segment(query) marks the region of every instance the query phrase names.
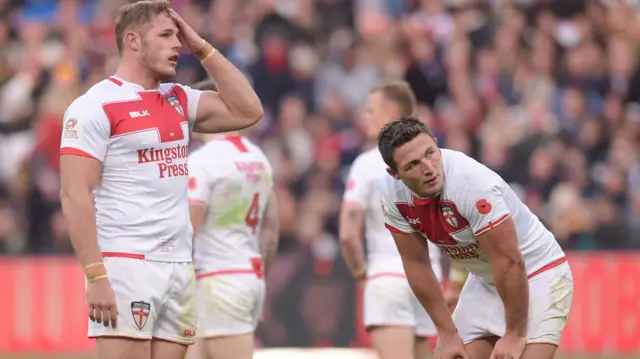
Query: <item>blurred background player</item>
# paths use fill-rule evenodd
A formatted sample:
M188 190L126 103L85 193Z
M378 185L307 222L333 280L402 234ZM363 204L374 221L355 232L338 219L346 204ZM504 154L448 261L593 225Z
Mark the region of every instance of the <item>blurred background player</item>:
M553 236L520 200L500 176L461 152L438 148L435 138L426 125L414 118L402 118L389 124L380 133L378 146L390 174L381 186L386 224L393 236L401 256L407 277L414 292L437 326L439 338L434 356L446 359L466 358L481 359L497 358L512 359L553 359L569 314L573 293L573 278L564 253ZM426 245L427 241L433 242L454 261L463 265L470 273L462 291L452 320L444 299L439 282L432 271Z
M374 147L358 156L351 167L341 209L339 233L343 256L355 278L364 287L364 325L371 336L374 347L382 359L424 359L430 351L428 339L436 334L435 326L412 292L405 276L400 256L391 236L384 226L384 217L380 201L380 181L387 176L386 166L375 143ZM389 82L374 88L370 93L366 107L364 118L369 140L375 141L380 130L388 123L402 116L409 116L414 113L416 101L414 94L406 82ZM439 250L433 244L430 253L433 269L439 279L441 271ZM364 228L367 241L367 254L366 263L362 242Z
M87 276L86 298L89 309L89 337L97 337L98 357L111 359L132 358L184 358L188 344L193 344L196 327L195 281L192 263L192 229L189 223L187 151L190 127L199 132L219 132L251 126L263 115L260 101L242 74L214 48L206 42L172 9L168 1L141 1L121 7L115 26L115 36L121 58L115 75L97 84L72 103L65 113L60 154L62 207L73 246ZM201 62L206 71L217 80L219 92L199 91L179 84L159 82L173 78L182 45L191 51Z
M189 161L190 178L189 185L189 198L194 235L194 259L197 277L198 305L198 326L197 335L200 340L195 355L203 359L249 359L253 357L254 335L265 297L265 275L274 259L277 250L279 235L276 201L273 192L272 171L271 166L264 153L248 139L237 133L228 133L219 135L207 135L209 141L191 155ZM210 85L201 84L197 87L205 87Z

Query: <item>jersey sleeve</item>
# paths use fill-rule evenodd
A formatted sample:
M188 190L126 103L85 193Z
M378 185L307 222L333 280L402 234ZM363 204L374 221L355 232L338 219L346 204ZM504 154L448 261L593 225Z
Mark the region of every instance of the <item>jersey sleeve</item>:
M393 191L385 186L387 186L386 181L382 180L378 185L382 186L381 204L385 222L385 226L391 233L408 234L415 232L406 219L402 216L395 203L397 201L393 197Z
M193 157L189 159L189 174L188 191L189 203L198 203L209 204L216 179L207 169L203 162L197 157Z
M102 111L101 107L90 103L86 103L76 100L67 110L64 115L60 155L76 155L94 158L104 163L108 147L111 130L110 122Z
M350 169L344 194L343 195L343 203L351 203L366 207L367 203L367 198L371 195L370 190L370 185L365 165L358 157L353 163Z
M197 90L185 85L178 85L186 92L187 102L187 107L188 121L190 125L194 123L196 118L198 105L201 95L203 91Z
M454 201L461 204L459 209L461 214L469 223L474 235L479 235L493 228L501 223L509 217L510 213L503 195L503 184L496 181L481 181L470 185L464 186L465 190L460 192L460 197Z

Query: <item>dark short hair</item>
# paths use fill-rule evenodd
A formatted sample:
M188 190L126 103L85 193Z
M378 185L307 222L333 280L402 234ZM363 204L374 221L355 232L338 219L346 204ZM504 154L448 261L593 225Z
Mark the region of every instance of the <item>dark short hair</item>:
M435 140L435 137L430 129L418 119L414 117L402 117L385 125L378 135L378 148L384 160L388 167L397 172L397 165L393 158L394 151L399 147L411 141L420 134L426 134Z
M115 33L117 48L121 54L124 48L124 36L127 31L131 29L137 29L152 22L156 16L163 14L167 14L171 8L171 3L167 0L145 0L123 5L119 10L115 23Z

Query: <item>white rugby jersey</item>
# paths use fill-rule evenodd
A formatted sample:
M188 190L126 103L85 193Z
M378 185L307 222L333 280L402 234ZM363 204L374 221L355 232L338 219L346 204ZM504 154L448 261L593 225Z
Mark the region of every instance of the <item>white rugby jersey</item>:
M194 264L198 275L231 270L260 270L261 256L259 248L259 238L262 221L273 185L272 178L272 168L265 154L255 145L246 138L238 136L219 136L210 141L192 154L189 159L190 178L189 185L189 200L208 204L208 209L205 221L196 235L194 257Z
M65 113L61 145L61 155L76 155L94 158L102 162L103 170L99 186L94 190L98 244L104 256L127 255L131 257L170 262L190 262L192 257L192 228L190 222L187 191L188 181L187 147L189 140L189 126L195 119L197 106L201 92L182 85L169 83L161 84L157 90L145 90L139 85L127 82L115 77L111 77L98 83L71 104Z
M501 177L480 163L460 152L441 149L444 172L444 188L440 197L428 198L419 198L400 181L388 176L383 185L383 203L387 228L392 232L405 233L417 232L438 246L442 252L461 264L469 271L487 284L494 285L492 271L486 255L479 246L476 240L476 236L493 228L511 216L515 224L519 246L523 256L528 276L531 277L566 260L565 255L554 237L519 198Z
M374 148L363 153L356 158L351 167L345 192L343 196L343 201L360 205L365 211L365 235L367 247L368 275L397 274L404 274L401 258L393 238L385 228L385 220L381 204L381 192L380 188L384 179L389 176L386 170L386 166L378 149ZM429 242L429 252L433 268L438 277L441 278L440 254L438 248Z

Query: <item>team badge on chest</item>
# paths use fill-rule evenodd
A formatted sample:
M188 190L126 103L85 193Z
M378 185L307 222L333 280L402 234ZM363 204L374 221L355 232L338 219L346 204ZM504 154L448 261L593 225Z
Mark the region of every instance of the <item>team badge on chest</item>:
M459 224L455 214L453 210L450 206L446 204L442 204L440 207L442 214L446 221L451 227L458 228Z
M184 111L179 101L175 96L171 95L170 95L166 97L166 99L169 103L180 115L184 117Z

